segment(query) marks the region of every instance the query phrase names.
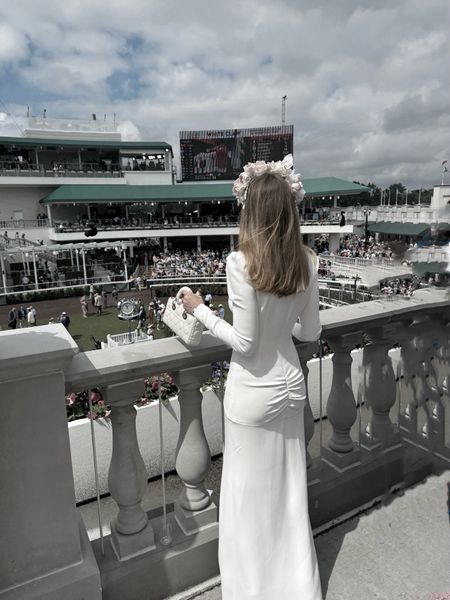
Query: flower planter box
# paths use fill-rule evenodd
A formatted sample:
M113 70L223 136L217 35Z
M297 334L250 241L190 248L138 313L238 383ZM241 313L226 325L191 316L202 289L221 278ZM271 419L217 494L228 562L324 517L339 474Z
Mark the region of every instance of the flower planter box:
M91 420L81 419L68 424L76 498L77 502L95 498L96 494L91 433ZM161 474L160 463L159 408L158 401L138 408L136 423L139 446L146 466L148 478L155 477ZM221 404L213 390L208 390L203 393L203 402L202 407L204 428L212 456L220 454L222 450L222 427ZM108 493L108 473L112 450L112 431L111 424L103 420L93 421L98 469L100 494ZM179 429L179 405L176 397L163 404L163 427L166 473L175 469L175 455Z

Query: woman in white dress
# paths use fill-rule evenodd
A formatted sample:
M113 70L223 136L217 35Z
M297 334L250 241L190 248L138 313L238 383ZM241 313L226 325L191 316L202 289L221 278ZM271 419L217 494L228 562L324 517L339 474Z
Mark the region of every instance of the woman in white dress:
M224 399L225 423L225 441L219 515L219 557L223 600L322 600L320 580L308 509L304 424L305 383L292 335L303 341L316 341L321 333L316 259L314 254L302 244L296 202L303 197L301 182L291 169L292 159L288 156L280 163L249 163L232 189L242 206L240 222L239 252L232 252L227 259L227 282L230 308L233 312L233 326L215 316L197 295L189 293L183 296L184 307L206 326L214 335L232 347L233 351Z

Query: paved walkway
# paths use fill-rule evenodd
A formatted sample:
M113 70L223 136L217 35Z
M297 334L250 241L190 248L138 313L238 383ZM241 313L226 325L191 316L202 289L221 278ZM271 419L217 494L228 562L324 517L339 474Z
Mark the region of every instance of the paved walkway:
M447 511L447 484L450 480L450 470L438 476L431 476L423 482L391 497L389 503L374 508L316 537L315 541L321 575L324 600L347 600L355 598L369 600L450 600L450 526ZM185 593L175 596L170 600L221 600L220 584L207 591L200 586ZM219 580L209 582L214 585Z

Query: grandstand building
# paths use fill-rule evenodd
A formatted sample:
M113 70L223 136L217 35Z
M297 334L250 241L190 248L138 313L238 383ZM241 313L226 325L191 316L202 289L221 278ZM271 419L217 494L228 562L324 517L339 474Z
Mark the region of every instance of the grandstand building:
M14 237L17 231L32 243L42 239L47 244L87 241L84 232L88 223L95 223L98 233L94 239L101 241L152 239L164 248L184 242L198 248L214 240L223 246L233 246L237 232L237 210L232 196L230 183L176 183L172 147L165 142L145 141L134 142L122 141L116 132L107 130L102 122L90 121L63 122L49 119L33 122L22 137L0 137L0 235ZM360 193L368 188L341 179L325 177L304 180L307 198L318 197L334 198L336 205L340 196ZM311 212L311 223L304 225L304 234L333 233L337 244L340 233L350 233L354 230L350 224L340 229L338 223L315 222Z

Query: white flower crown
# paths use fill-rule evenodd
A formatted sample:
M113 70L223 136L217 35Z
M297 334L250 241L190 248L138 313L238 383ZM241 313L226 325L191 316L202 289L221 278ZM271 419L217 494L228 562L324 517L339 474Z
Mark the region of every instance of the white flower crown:
M292 154L288 154L282 161L273 162L257 161L254 163L248 163L244 166L244 170L235 181L233 185L232 193L236 197L238 205L244 206L246 198L248 187L251 181L255 178L267 173L272 173L281 175L289 183L295 199L298 204L302 201L305 193L299 174L295 174L293 170L293 159Z

